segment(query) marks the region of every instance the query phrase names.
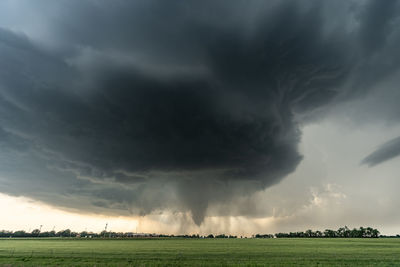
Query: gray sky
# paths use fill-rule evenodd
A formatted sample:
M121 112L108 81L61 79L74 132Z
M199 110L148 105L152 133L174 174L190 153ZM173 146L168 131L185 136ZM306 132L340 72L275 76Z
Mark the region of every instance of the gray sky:
M163 230L171 222L177 225L175 232L207 231L218 226L221 231L240 232L241 220L246 220L250 232L267 229L272 231L348 225L369 225L400 232L396 208L400 200L396 193L400 140L399 112L400 6L398 1L173 1L33 1L20 0L0 2L0 193L11 196L22 196L43 204L77 213L143 218L143 230Z

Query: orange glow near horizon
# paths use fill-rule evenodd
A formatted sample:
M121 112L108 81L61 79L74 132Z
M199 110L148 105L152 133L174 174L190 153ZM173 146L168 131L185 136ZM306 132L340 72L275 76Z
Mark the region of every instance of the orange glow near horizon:
M108 223L108 230L117 232L121 231L126 232L136 232L138 225L138 219L129 217L114 217L98 215L85 215L69 212L54 208L48 205L23 197L14 197L3 194L0 194L0 209L2 213L0 224L0 229L16 231L14 230L20 230L31 231L38 228L42 225L42 231L50 231L54 228L56 232L63 229L69 229L80 232L86 230L96 232L101 232L104 228L106 223Z

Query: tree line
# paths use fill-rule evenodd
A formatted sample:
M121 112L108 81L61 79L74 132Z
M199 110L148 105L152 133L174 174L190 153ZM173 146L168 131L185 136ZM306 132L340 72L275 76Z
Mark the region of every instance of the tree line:
M31 232L27 232L23 230L14 231L0 230L0 238L8 238L13 237L17 238L56 237L62 237L85 238L132 238L136 237L138 238L153 237L157 237L161 238L165 237L188 238L237 238L237 236L221 234L217 235L210 234L205 236L200 235L196 234L190 235L178 235L152 234L143 233L121 232L103 231L99 233L83 231L84 232L74 232L69 229L63 230L57 232L53 231L44 231L42 232L38 229L36 229Z
M337 230L327 229L323 231L316 231L308 230L304 232L300 232L280 233L275 234L275 237L280 238L377 238L380 236L380 232L378 230L371 227L362 227L350 229L346 226L345 227L341 227Z
M171 237L180 238L238 238L237 236L221 234L215 235L211 234L207 235L200 235L196 234L190 235L174 235L154 234L122 232L103 231L99 233L89 232L85 231L81 232L75 232L67 229L56 232L57 231L41 231L37 228L31 232L27 232L23 230L15 231L0 230L0 237L7 238L11 237L20 238L52 237L96 238L156 238L154 237L163 238ZM400 235L392 236L381 236L379 230L369 227L362 227L350 229L346 226L345 226L335 230L327 229L323 231L317 231L309 230L298 232L281 233L271 234L257 234L252 236L252 238L367 238L390 237L400 237Z

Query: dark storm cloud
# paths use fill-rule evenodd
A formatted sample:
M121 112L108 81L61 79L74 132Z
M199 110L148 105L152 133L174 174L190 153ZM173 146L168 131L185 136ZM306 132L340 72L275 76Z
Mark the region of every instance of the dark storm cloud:
M394 139L387 142L380 146L377 150L373 152L364 159L363 158L362 164L366 164L371 167L379 164L396 157L400 155L400 137L398 137Z
M367 7L364 11L363 17L361 21L362 25L360 29L360 34L361 42L366 53L373 53L377 52L384 47L387 43L389 37L393 30L392 27L395 27L395 24L391 23L398 17L398 1L394 0L384 1L370 1L367 5Z
M388 1L384 3L379 1L371 1L368 6L365 12L364 25L359 33L366 53L372 53L374 59L365 65L365 71L360 78L365 80L361 81L361 86L375 84L381 82L384 78L389 77L399 70L400 62L400 54L397 48L400 42L400 35L398 29L400 22L400 6L398 1ZM365 164L371 167L398 156L400 153L399 138L396 138L383 144L375 151L362 160L361 164ZM385 88L380 89L386 92L384 97L387 98L386 103L380 103L377 106L378 110L374 113L381 113L379 109L385 110L389 108L396 111L383 112L387 120L392 120L388 117L394 113L398 113L399 109L397 104L393 104L391 99L397 99L398 86L389 85L389 89ZM380 65L377 61L384 62ZM380 69L375 69L378 65Z
M383 75L371 68L384 64L375 58L378 52L387 57L392 51L397 27L390 27L397 17L397 4L391 0L389 8L375 1L358 6L359 26L349 32L344 24L329 32L325 30L330 2L311 1L259 2L235 1L231 2L153 1L58 1L32 6L28 1L23 3L30 13L45 19L42 32L35 28L23 34L4 29L0 29L0 85L1 117L0 144L6 144L9 149L2 157L11 157L25 167L19 167L6 161L1 163L0 189L5 193L26 195L58 205L87 210L96 207L112 213L127 212L145 214L159 209L190 210L196 223L201 224L209 205L229 202L238 195L248 195L277 183L285 176L295 170L302 158L297 149L301 134L298 126L308 114L315 113L339 100L367 92L369 87L349 89L360 84L366 72L370 79L382 79ZM397 68L397 64L383 65L392 72ZM379 38L371 38L369 31L379 31ZM348 16L353 16L354 9L347 8ZM363 46L362 54L357 48Z

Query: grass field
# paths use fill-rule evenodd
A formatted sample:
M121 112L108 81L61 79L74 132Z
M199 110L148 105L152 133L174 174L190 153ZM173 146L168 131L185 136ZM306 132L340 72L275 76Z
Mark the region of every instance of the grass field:
M400 239L151 239L115 240L59 239L0 239L0 266L41 266L45 265L58 266L233 266L292 266L324 266L328 265L343 266L359 265L370 266L400 266Z

